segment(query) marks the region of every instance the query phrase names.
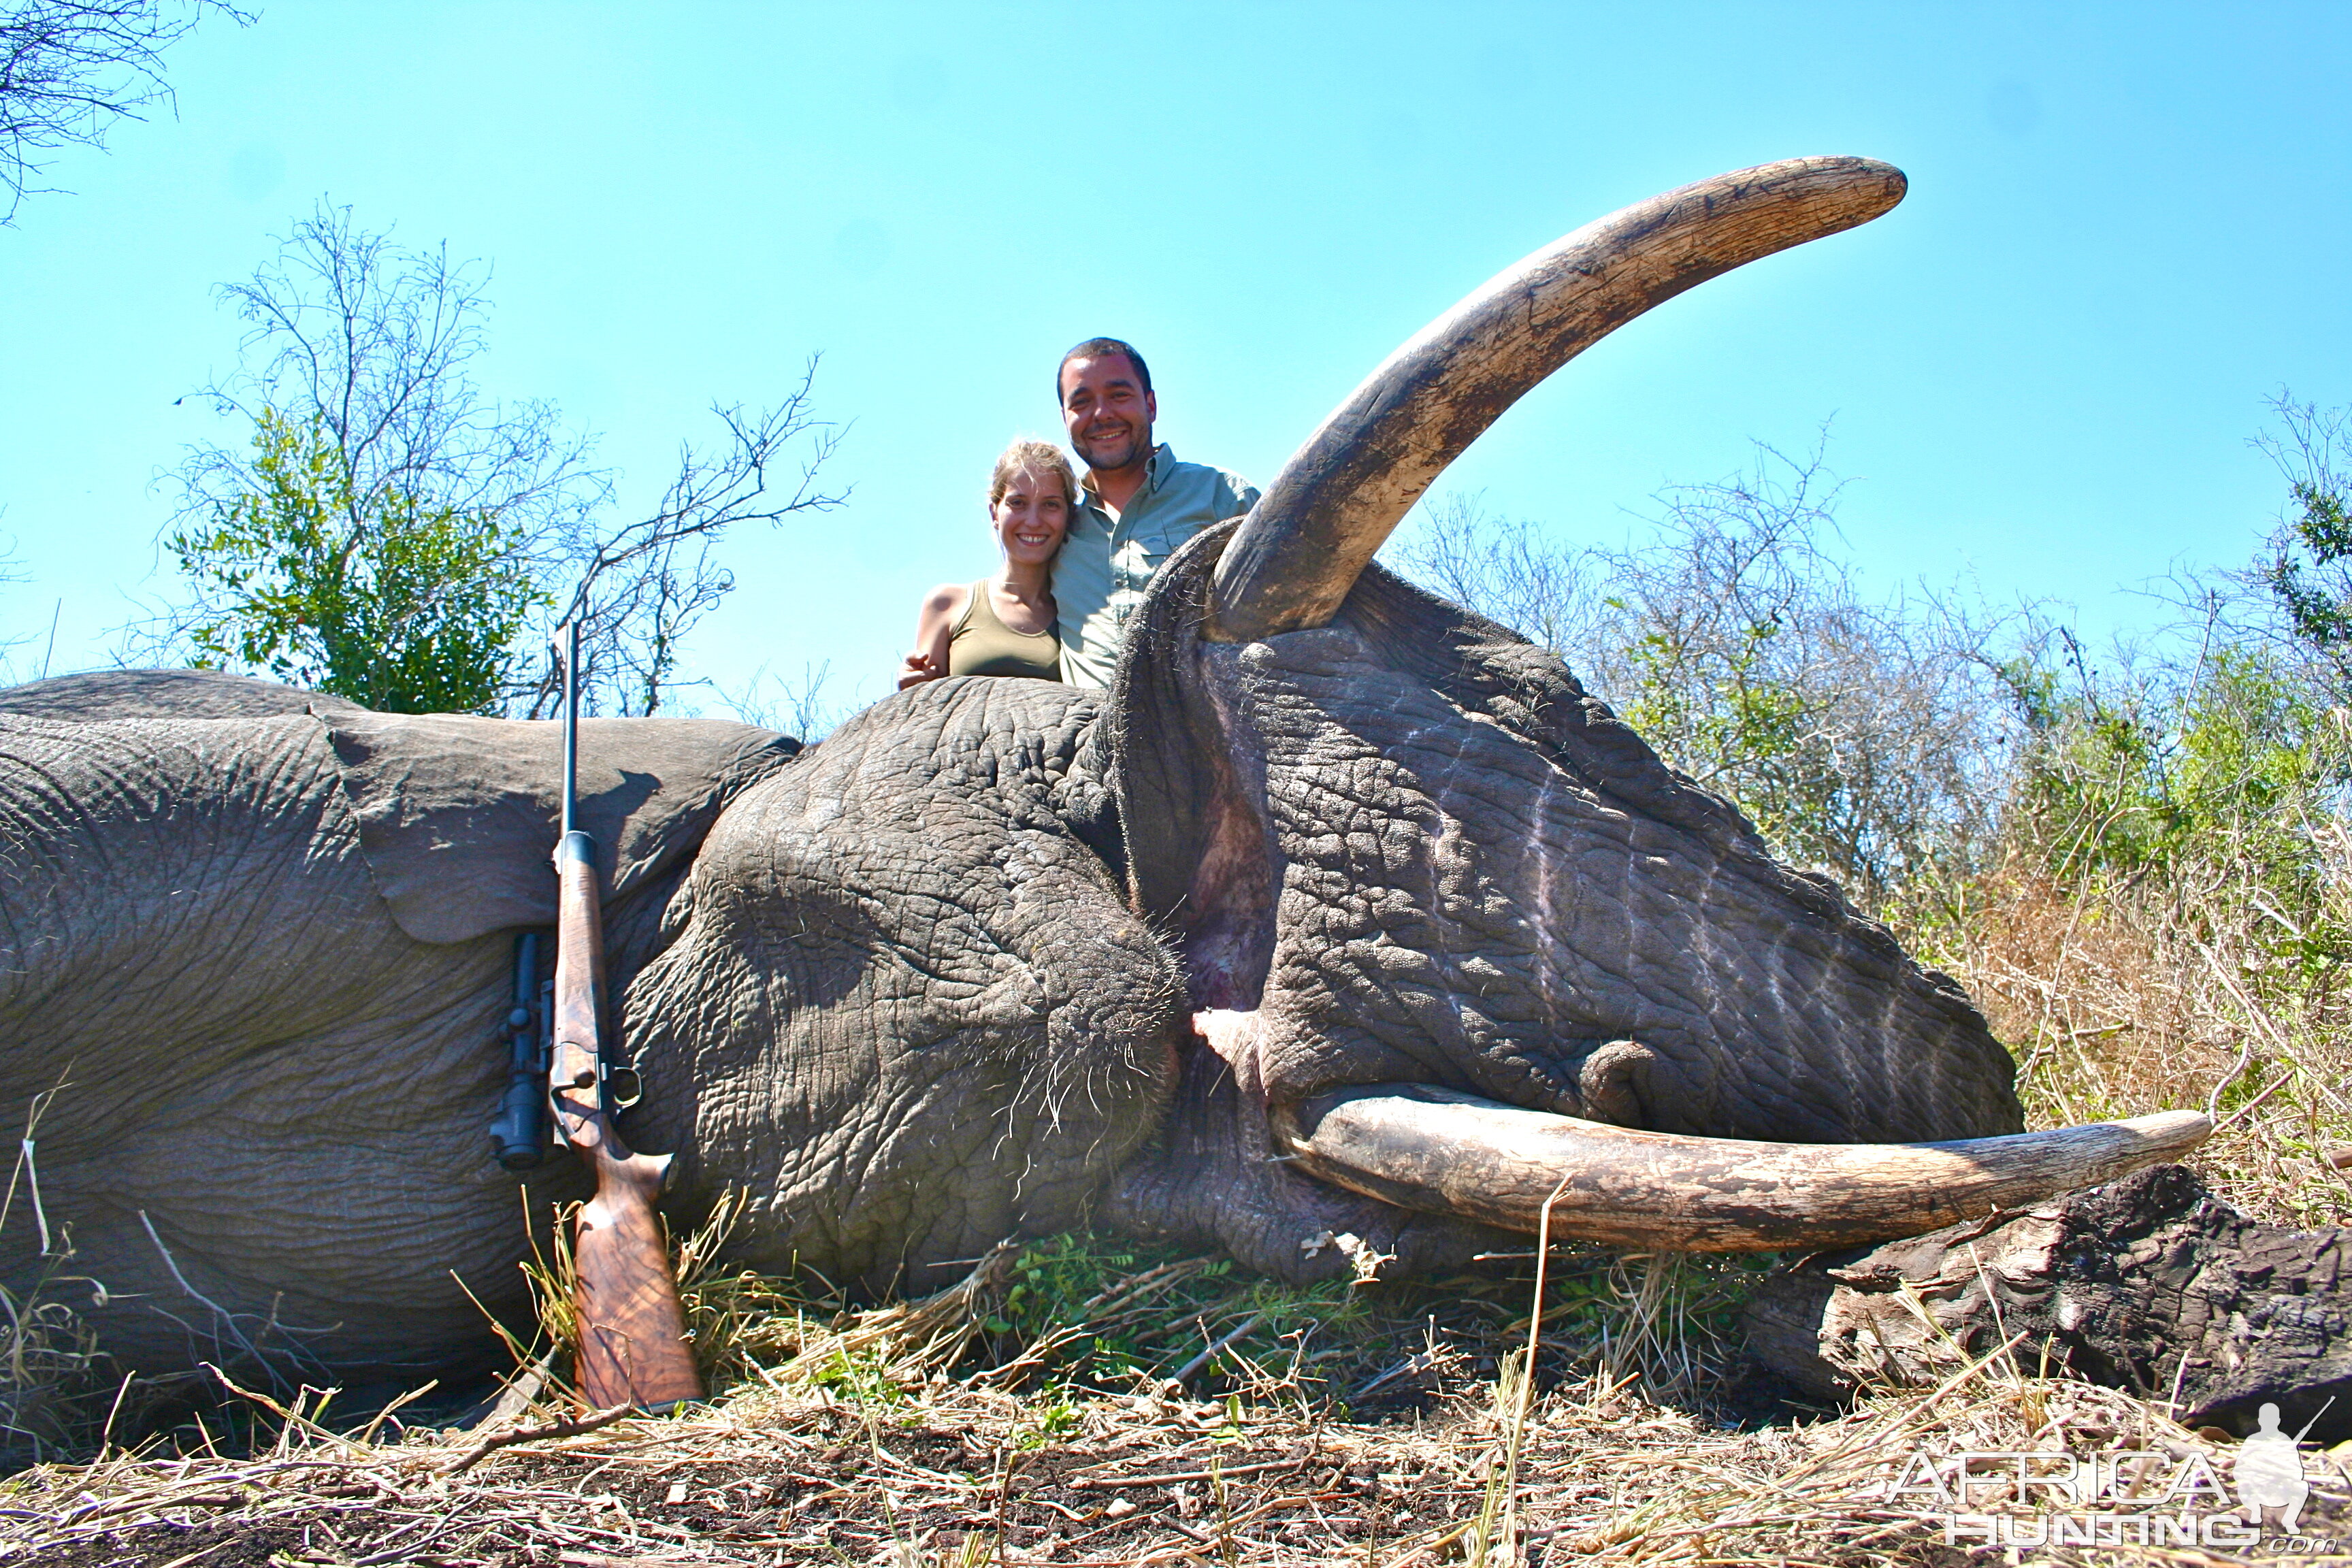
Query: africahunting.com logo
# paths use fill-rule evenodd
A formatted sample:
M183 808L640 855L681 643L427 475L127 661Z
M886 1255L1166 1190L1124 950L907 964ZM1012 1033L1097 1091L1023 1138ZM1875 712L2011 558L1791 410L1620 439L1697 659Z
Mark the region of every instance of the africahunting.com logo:
M1896 1464L1880 1496L1886 1506L1940 1523L1946 1544L2000 1548L2166 1546L2247 1549L2266 1543L2279 1552L2322 1554L2340 1550L2333 1536L2297 1533L2314 1479L2295 1436L2280 1430L2278 1405L2266 1404L2259 1409L2259 1428L2232 1451L2213 1457L2200 1449L2138 1448L2088 1454L2062 1450L1932 1452L1916 1448Z

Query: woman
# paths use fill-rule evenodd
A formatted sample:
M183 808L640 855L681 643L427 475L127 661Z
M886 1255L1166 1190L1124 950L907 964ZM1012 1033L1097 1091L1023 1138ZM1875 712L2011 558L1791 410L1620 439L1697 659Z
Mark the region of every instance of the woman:
M1017 439L998 458L992 477L988 508L1003 562L994 575L971 584L943 584L928 594L919 611L915 649L906 657L898 683L900 689L950 675L992 675L1058 680L1060 647L1055 630L1056 608L1050 589L1050 570L1076 501L1077 479L1060 450L1045 441Z

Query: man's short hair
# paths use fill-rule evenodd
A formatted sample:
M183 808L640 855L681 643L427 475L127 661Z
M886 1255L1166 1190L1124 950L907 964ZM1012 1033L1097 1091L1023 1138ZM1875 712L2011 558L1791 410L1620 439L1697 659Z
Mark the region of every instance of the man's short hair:
M1060 405L1062 395L1059 380L1060 374L1073 359L1094 358L1115 353L1125 356L1134 367L1142 392L1148 395L1152 392L1150 374L1144 359L1129 342L1113 338L1096 336L1069 349L1062 358L1056 373L1056 404Z

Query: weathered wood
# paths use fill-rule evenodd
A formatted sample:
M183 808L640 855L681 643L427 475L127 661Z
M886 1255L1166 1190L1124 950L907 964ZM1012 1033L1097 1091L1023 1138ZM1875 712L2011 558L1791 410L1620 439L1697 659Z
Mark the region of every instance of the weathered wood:
M1864 223L1895 206L1906 190L1905 175L1888 164L1853 157L1816 157L1779 162L1705 180L1631 206L1570 234L1507 269L1422 331L1381 364L1290 458L1225 552L1216 572L1209 635L1234 643L1327 623L1383 541L1444 468L1528 390L1615 328L1684 290L1756 258Z
M1840 1398L1865 1386L1927 1387L1952 1374L1963 1355L1982 1356L2021 1335L2012 1355L2028 1373L2047 1370L2172 1403L2179 1420L2252 1432L2262 1403L2277 1403L2290 1433L2318 1416L2310 1436L2331 1444L2352 1436L2352 1239L2344 1229L2297 1231L2255 1222L2213 1196L2190 1170L2166 1164L2032 1208L1855 1252L1820 1255L1772 1278L1747 1309L1749 1351L1763 1365L1812 1393Z
M1426 1085L1377 1085L1318 1098L1276 1121L1300 1168L1320 1178L1405 1207L1533 1232L1551 1200L1550 1234L1620 1246L1681 1250L1767 1250L1882 1241L2016 1207L2177 1156L2209 1135L2211 1124L2200 1112L2175 1111L2054 1131L1945 1142L1849 1145L1779 1143L1652 1132L1507 1106Z

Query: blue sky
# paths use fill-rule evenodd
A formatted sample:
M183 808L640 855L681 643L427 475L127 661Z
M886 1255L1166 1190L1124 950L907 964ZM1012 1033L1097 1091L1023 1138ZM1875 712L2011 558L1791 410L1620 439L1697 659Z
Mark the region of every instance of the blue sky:
M991 566L981 494L991 457L1016 433L1057 434L1049 375L1062 348L1097 331L1132 338L1152 360L1169 442L1264 483L1319 418L1400 341L1500 267L1591 218L1687 180L1790 155L1838 152L1888 159L1911 176L1909 200L1880 222L1715 281L1622 331L1526 399L1442 481L1579 541L1618 541L1652 491L1740 467L1752 437L1798 447L1832 417L1845 540L1873 582L1972 575L1988 595L2060 598L2097 633L2157 614L2127 589L2173 567L2242 561L2278 510L2282 483L2248 443L2277 388L2325 404L2352 403L2352 14L2341 5L624 5L278 0L247 29L210 20L169 58L180 109L64 159L0 239L0 516L24 581L0 588L17 675L37 668L56 610L55 671L102 662L134 595L170 593L153 548L170 500L153 480L187 442L244 436L181 394L234 364L237 332L210 286L247 273L322 194L373 226L494 264L490 389L551 399L604 437L631 503L648 503L711 401L772 402L820 352L819 412L851 426L833 474L855 493L842 511L730 542L738 593L695 637L688 662L724 683L830 659L835 697L885 691L923 588Z

